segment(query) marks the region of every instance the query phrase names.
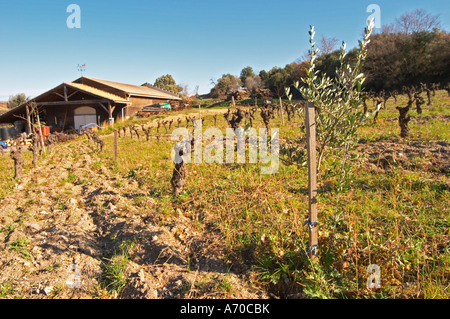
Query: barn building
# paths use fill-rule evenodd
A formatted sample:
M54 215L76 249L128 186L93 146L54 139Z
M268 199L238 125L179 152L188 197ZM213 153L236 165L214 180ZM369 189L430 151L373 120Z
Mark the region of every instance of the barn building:
M181 100L178 95L152 86L147 84L140 86L87 77L82 77L72 82L63 83L23 104L0 115L0 123L7 123L16 124L22 122L20 131L27 130L22 120L27 117L27 104L34 101L38 107L41 120L54 131L62 131L70 129L78 129L84 125L92 123L99 125L106 122L111 123L119 119L125 119L136 114L144 107L158 103L170 103L172 107L178 106Z

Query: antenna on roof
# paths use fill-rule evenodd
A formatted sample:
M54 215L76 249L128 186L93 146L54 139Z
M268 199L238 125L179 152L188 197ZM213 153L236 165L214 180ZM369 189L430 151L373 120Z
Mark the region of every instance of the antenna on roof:
M83 72L84 72L86 68L86 64L82 64L81 66L79 63L77 67L79 72L81 72L81 77L83 76Z

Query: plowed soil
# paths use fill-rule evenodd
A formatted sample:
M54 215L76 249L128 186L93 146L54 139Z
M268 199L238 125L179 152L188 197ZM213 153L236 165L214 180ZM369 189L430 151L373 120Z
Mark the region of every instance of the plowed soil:
M146 195L144 201L137 202L133 199L143 192L135 181L118 176L105 167L92 165L97 159L97 152L83 140L56 145L39 165L16 184L13 192L0 201L0 260L1 284L7 297L38 298L268 298L263 288L251 285L251 275L230 271L230 265L222 258L228 249L221 244L220 237L198 233L191 229L191 220L180 211L176 219L166 219L158 213L156 202ZM105 265L125 242L134 242L128 249L129 260L123 274L129 279L120 294L109 291L101 281L107 272ZM79 273L75 279L75 268Z

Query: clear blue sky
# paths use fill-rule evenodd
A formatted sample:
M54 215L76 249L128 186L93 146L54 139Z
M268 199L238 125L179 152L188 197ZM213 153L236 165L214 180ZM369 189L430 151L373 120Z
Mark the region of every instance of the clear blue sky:
M382 24L391 22L407 10L422 8L433 14L439 14L444 30L450 30L450 0L417 1L353 0L332 1L272 0L170 0L160 1L144 0L110 1L98 0L0 0L0 60L2 64L0 72L0 101L8 99L9 95L23 92L30 96L36 96L64 82L71 82L80 76L76 65L86 63L86 76L140 85L145 82L153 83L157 77L168 73L173 75L177 83L186 84L192 90L199 84L201 94L209 92L211 78L217 79L227 72L238 76L242 68L249 65L257 72L262 69L268 70L275 66L283 67L301 57L309 48L308 37L309 25L315 25L317 40L322 35L346 41L349 48L354 47L360 38L368 16L366 9L369 4L378 4L381 9ZM68 29L66 22L70 14L65 11L71 3L81 6L81 29Z

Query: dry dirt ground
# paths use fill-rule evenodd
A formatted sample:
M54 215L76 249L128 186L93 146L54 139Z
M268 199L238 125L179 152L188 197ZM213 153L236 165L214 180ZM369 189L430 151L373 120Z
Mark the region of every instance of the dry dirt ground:
M126 179L100 164L97 154L93 147L82 141L74 141L56 145L40 163L37 168L31 170L16 184L13 192L0 201L0 298L173 298L271 298L263 287L258 285L253 273L244 267L230 262L232 255L222 242L219 234L198 233L192 227L192 217L180 211L176 213L177 218L168 218L159 212L157 202L147 195L132 178ZM386 170L398 165L404 168L427 170L440 174L448 175L450 170L450 144L444 141L430 142L422 144L417 142L405 143L397 138L381 142L371 143L359 142L358 153L366 155L362 160L369 169ZM120 243L134 243L129 250L129 261L124 272L128 280L120 295L107 291L103 279L108 272L105 266L111 261L114 252L120 252ZM79 272L79 287L71 288L76 282L74 268ZM141 196L144 200L137 202L135 198ZM221 114L227 110L218 110Z
M134 198L143 193L136 181L116 175L101 165L92 165L98 160L96 151L83 140L56 145L36 168L29 171L22 180L18 181L13 192L0 201L0 297L7 298L233 298L268 298L263 288L252 284L251 275L230 271L230 265L222 259L225 248L217 238L190 230L191 218L178 211L178 219L166 219L159 214L157 204L151 197L145 196L145 200L136 204ZM120 243L134 242L129 251L129 261L124 272L129 279L121 294L109 292L101 282L107 272L105 266L110 261L114 252L120 251Z
M362 160L366 167L373 170L384 170L401 166L403 169L427 171L439 174L450 175L450 143L443 141L429 141L425 143L415 142L405 142L398 138L394 138L390 140L382 142L370 143L360 142L357 149L357 154L364 154L365 156Z

